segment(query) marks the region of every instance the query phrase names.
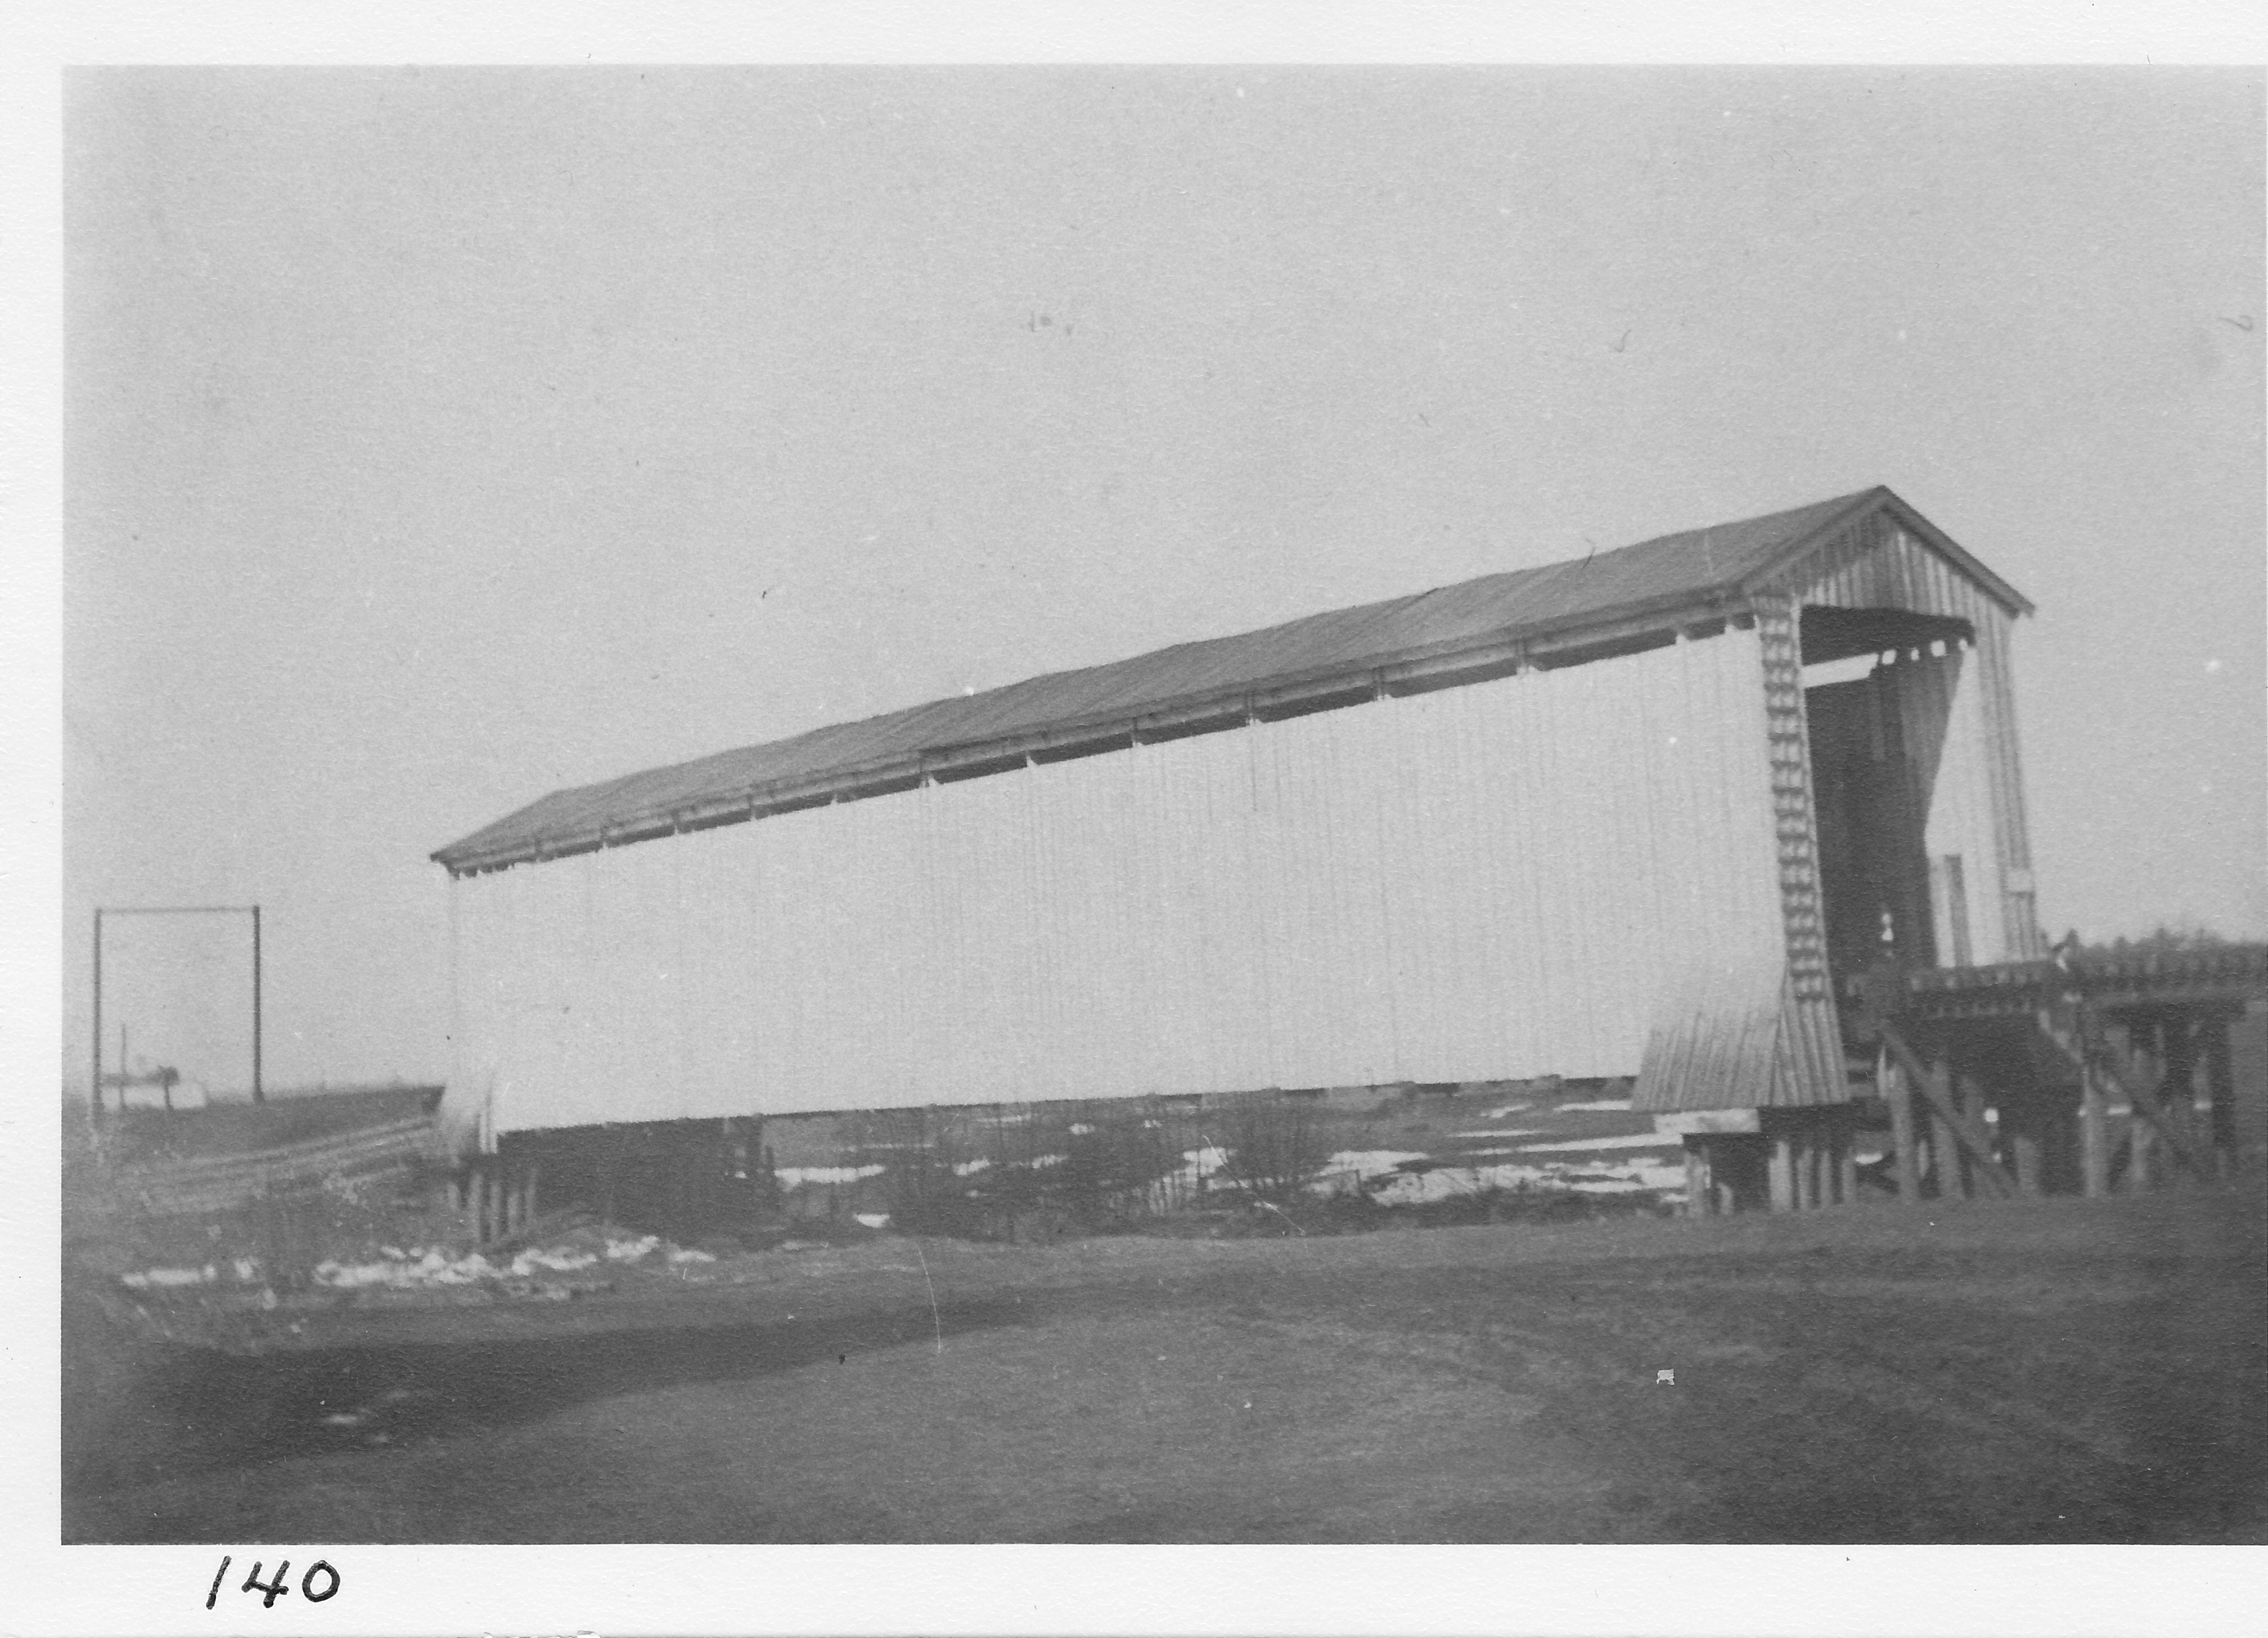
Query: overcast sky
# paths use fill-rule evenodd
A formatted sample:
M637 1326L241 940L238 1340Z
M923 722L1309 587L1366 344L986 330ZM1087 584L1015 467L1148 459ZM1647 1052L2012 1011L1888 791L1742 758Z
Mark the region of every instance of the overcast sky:
M2102 937L2179 921L2265 935L2261 77L2239 70L291 70L78 71L66 87L65 918L81 930L93 904L259 901L266 907L270 1083L442 1074L448 1014L446 878L426 853L549 790L1019 678L1887 483L2038 602L2017 638L2017 682L2043 919ZM107 1028L225 1084L243 1079L240 1015L194 1029L175 992L240 993L241 930L142 923L117 930ZM85 952L70 933L65 1069L85 1075Z

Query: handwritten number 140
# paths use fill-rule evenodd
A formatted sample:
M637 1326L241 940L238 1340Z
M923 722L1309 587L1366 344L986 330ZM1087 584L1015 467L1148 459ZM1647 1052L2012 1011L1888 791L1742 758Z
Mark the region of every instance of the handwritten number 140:
M311 1602L322 1602L335 1596L340 1589L340 1575L326 1561L317 1561L304 1575L298 1589L302 1597ZM288 1595L290 1589L286 1578L290 1566L289 1561L280 1561L272 1582L264 1583L260 1580L262 1566L256 1560L248 1576L239 1591L248 1593L257 1591L264 1594L263 1607L272 1607L277 1597ZM205 1607L211 1610L232 1560L225 1554L209 1592ZM319 1591L315 1583L319 1575L328 1579Z

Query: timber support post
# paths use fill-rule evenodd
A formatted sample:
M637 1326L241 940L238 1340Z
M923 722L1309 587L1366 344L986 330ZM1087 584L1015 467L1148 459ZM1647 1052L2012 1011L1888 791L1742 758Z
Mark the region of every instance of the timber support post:
M2162 1015L2159 1026L2160 1101L2169 1115L2196 1143L2197 1021L2188 1008ZM2198 1157L2206 1176L2212 1171L2210 1153L2201 1151Z
M2217 1011L2204 1018L2205 1068L2210 1106L2210 1134L2218 1171L2225 1177L2234 1164L2237 1144L2228 1017Z
M1686 1185L1686 1215L1715 1215L1715 1204L1708 1152L1701 1140L1688 1136L1683 1145L1683 1158Z
M1904 1072L1903 1080L1910 1081L1929 1103L1934 1126L1949 1152L1940 1159L1940 1179L1951 1174L1954 1146L1966 1151L1969 1171L1981 1186L1999 1196L2015 1194L2015 1183L1998 1162L1991 1133L1979 1123L1972 1123L1954 1102L1942 1069L1924 1063L1898 1029L1885 1023L1882 1029L1883 1044Z
M2228 1024L2268 1000L2268 943L2169 950L2059 950L2054 957L1944 969L1882 966L1843 982L1848 1041L1876 1040L1875 1087L1889 1116L1899 1198L1910 1204L1932 1192L2029 1195L2073 1189L2090 1198L2142 1191L2180 1178L2225 1179L2240 1145ZM1948 1064L1924 1063L1918 1047Z
M2025 1123L2009 1130L2007 1111L2004 1109L2002 1132L2007 1140L2019 1193L2036 1198L2045 1192L2043 1141L2039 1131L2029 1123L2037 1118L2037 1111L2027 1107L2022 1117Z
M2111 1185L2111 1148L2107 1102L2102 1078L2083 1058L2080 1061L2081 1157L2084 1194L2091 1199L2109 1195Z
M1894 1167L1900 1202L1909 1205L1920 1203L1920 1178L1916 1153L1917 1135L1912 1092L1904 1070L1885 1046L1878 1058L1877 1084L1882 1087L1890 1118Z
M1933 1110L1929 1125L1930 1177L1939 1199L1967 1198L1969 1192L1962 1159L1953 1127L1943 1111Z

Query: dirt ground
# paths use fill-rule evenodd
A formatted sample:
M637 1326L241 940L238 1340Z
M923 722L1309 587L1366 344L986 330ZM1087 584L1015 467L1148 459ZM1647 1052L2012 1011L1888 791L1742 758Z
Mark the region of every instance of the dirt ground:
M1020 1247L897 1238L764 1258L742 1279L641 1305L597 1302L373 1316L328 1328L298 1350L248 1359L133 1339L75 1299L65 1310L64 1539L118 1542L1041 1541L2228 1542L2268 1538L2268 1218L2257 1177L2242 1186L2112 1200L1990 1203L1683 1221L1646 1219L1230 1241L1127 1237Z

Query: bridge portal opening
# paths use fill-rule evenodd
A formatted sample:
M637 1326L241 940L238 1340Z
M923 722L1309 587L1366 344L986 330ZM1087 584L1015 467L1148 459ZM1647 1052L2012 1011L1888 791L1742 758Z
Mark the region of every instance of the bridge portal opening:
M1829 966L1837 977L1863 971L1888 957L1904 966L1966 965L1970 963L1967 862L1958 852L1933 858L1928 844L1929 819L1963 665L1975 643L1974 628L1965 620L1890 609L1813 606L1801 612L1800 638Z

